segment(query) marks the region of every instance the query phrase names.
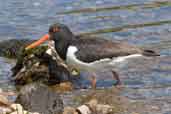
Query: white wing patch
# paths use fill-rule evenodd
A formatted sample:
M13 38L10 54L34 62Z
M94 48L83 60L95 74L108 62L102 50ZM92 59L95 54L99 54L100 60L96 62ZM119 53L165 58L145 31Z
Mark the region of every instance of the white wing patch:
M113 61L111 61L115 63L116 62L122 62L130 58L135 58L143 56L144 55L138 54L134 54L130 55L121 57L113 58Z
M74 46L69 46L67 52L67 60L66 60L68 64L77 65L79 64L86 65L88 64L81 61L76 58L75 53L79 50Z

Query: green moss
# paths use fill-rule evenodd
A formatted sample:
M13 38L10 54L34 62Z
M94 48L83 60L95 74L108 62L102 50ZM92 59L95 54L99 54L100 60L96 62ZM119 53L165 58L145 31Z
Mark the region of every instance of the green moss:
M23 51L23 55L26 56L33 54L37 55L41 55L47 50L48 46L40 46L32 49L26 50Z
M31 54L35 54L39 55L43 53L47 50L48 47L46 46L41 46L31 49L30 49L26 51L24 48L29 44L34 41L30 40L24 40L26 39L20 40L14 39L12 40L8 40L0 42L0 56L6 57L9 58L15 58L19 56L26 56Z

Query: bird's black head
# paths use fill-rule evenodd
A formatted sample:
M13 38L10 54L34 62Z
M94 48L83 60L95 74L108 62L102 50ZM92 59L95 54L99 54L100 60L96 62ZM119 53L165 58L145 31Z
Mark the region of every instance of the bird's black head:
M56 50L59 54L61 58L66 59L66 56L67 50L69 46L75 37L74 36L70 30L66 25L58 23L54 23L56 24L51 25L49 29L49 33L41 37L38 41L34 42L26 47L25 49L27 50L33 48L34 48L38 46L44 42L48 40L53 40L55 43L55 48Z
M66 55L68 47L72 41L72 40L74 37L74 35L73 34L67 26L63 24L58 23L54 23L56 24L51 25L49 29L50 40L53 40L55 42L55 46L56 50L59 54L61 57L61 58L66 59Z
M56 40L57 41L62 39L65 40L71 40L73 36L73 34L69 28L65 25L60 23L56 23L54 24L49 27L49 31L50 39L52 40Z

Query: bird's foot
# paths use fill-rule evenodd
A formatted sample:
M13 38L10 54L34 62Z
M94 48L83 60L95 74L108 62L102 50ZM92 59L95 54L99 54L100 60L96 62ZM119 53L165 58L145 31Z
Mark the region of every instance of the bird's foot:
M116 81L118 82L114 85L117 89L121 89L124 88L124 83L123 85L120 81Z
M114 84L115 87L119 89L121 89L125 86L121 83L119 76L118 73L117 73L114 71L112 71L113 77L116 81L117 80L116 84Z

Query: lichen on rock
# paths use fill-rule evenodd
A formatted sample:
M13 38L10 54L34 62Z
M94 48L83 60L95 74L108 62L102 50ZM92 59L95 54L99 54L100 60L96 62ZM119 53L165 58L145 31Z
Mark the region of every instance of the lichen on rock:
M53 57L47 54L46 51L48 48L48 46L44 45L46 46L40 46L29 50L21 49L19 54L17 58L17 62L15 66L12 68L13 74L13 79L17 85L23 85L37 81L41 82L45 84L51 85L60 83L66 81L70 81L70 73L68 69L64 66L62 65L65 64L60 62L62 61L54 60Z

